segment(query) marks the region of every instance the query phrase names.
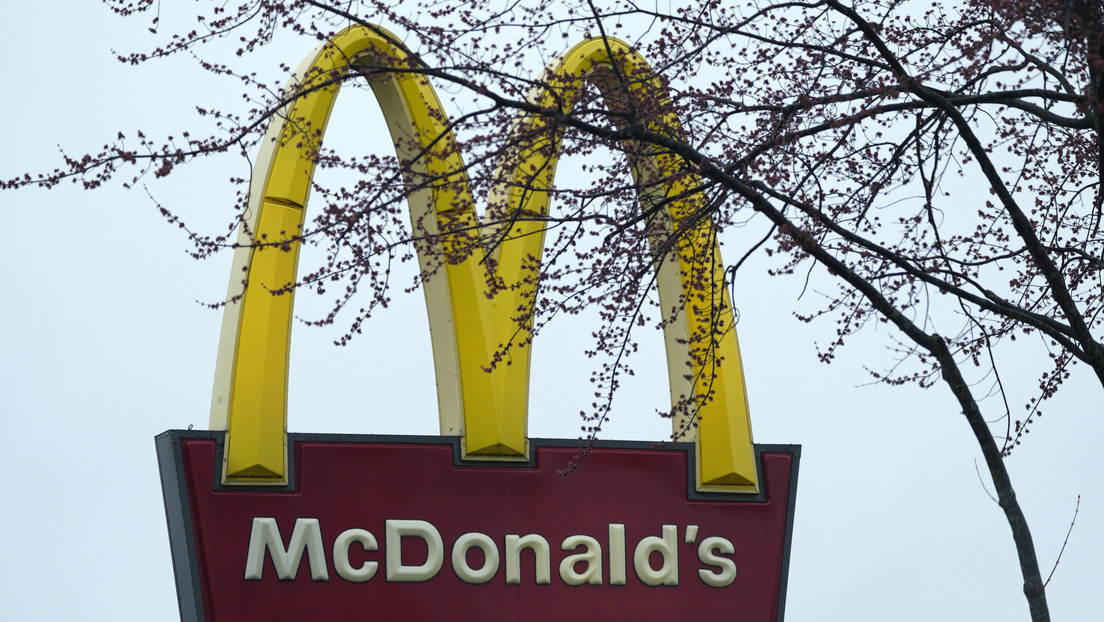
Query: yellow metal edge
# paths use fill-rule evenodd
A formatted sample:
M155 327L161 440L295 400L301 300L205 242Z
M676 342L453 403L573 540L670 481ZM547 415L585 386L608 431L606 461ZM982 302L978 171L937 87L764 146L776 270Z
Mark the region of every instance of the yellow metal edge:
M753 494L757 494L762 490L757 475L753 484L720 484L722 485L704 483L701 476L700 468L695 476L695 491L703 493ZM696 460L700 465L701 453L701 445L695 442L695 452Z
M528 438L525 439L523 448L520 452L511 447L499 446L485 447L481 449L483 453L473 452L468 450L467 438L461 437L460 445L461 453L461 458L466 461L487 462L527 462L530 458L530 443Z
M692 422L678 415L672 419L673 435L689 437L688 431L694 430L698 469L696 476L698 488L736 492L758 491L758 479L743 370L734 324L722 336L721 349L729 351L728 357L734 359L719 367L719 387L715 387L712 402L725 404L723 420L714 419L716 409L705 403L697 411L711 420ZM646 61L621 40L594 39L575 46L566 55L565 68L573 60L577 69L598 67L603 63L618 63L623 75L633 82L631 88L660 88ZM687 359L677 355L692 345L696 322L687 318L693 314L689 308L683 308L677 317L665 327L665 342L668 353L668 372L674 405L684 396L698 393L694 381L685 379ZM670 303L673 294L677 301L684 294L687 307L692 303L694 286L681 257L677 260L679 284L674 283L674 271L662 261L657 279L662 309L674 308ZM717 265L721 265L721 288L724 303L731 323L731 303L723 285L723 265L716 242L710 235L710 244L712 280L717 279ZM675 225L683 218L692 214L691 201L675 200L665 206L670 224ZM665 175L673 164L669 156L657 156L644 171L634 168L633 176L652 174ZM681 134L681 127L676 118L664 118L664 129ZM678 196L685 188L676 183L663 198ZM650 186L648 180L637 177L637 185ZM695 364L692 375L699 376L703 371ZM733 483L721 485L713 484L725 480Z
M247 291L241 301L241 328L238 335L236 364L234 370L229 423L225 442L226 474L228 481L244 477L251 479L283 479L286 475L286 452L272 447L279 438L281 447L286 441L286 416L288 376L295 289L274 296L273 291L293 285L301 242L296 240L302 225L303 209L271 201L264 201L258 222ZM257 246L262 240L275 246Z
M241 434L229 433L229 428L234 428L233 404L233 398L235 383L234 378L237 374L237 369L240 365L237 356L242 335L242 305L232 305L224 315L224 335L222 340L224 344L232 341L234 345L229 348L223 347L223 351L230 349L233 353L231 361L225 360L231 357L220 355L220 371L224 371L229 368L229 373L222 373L216 380L215 396L213 396L212 421L214 429L222 428L228 430L227 465L231 464L236 451L235 447L239 445L231 440ZM279 157L280 153L289 149L297 150L299 146L282 145L275 139L262 146L262 153L267 150L269 156L263 161L259 156L257 171L266 170L265 181L259 189L256 175L251 185L251 194L250 205L256 208L251 210L247 224L254 224L251 228L256 229L256 222L263 205L258 205L259 201L256 197L267 196L280 202L294 202L295 197L289 197L287 192L283 192L278 189L273 192L269 192L273 176L280 177L293 176L305 181L299 186L309 185L309 177L313 171L313 167L284 166L287 170L274 170L276 167L274 163ZM351 43L355 46L364 42L357 39L367 34L367 38L385 46L392 46L399 53L406 54L405 50L396 47L393 39L389 41L366 29L362 29L357 33L351 33L359 28L353 27L335 38L340 43ZM337 89L328 92L324 91L312 95L316 98L320 97L331 101L314 102L314 110L316 114L328 117ZM444 416L450 410L443 407L441 425L442 431L447 432L458 429L463 433L463 426L454 424L460 417L450 416ZM427 82L419 94L420 104L424 106L431 102L439 108L440 104ZM414 126L411 116L407 110L398 110L383 103L385 116L392 119L396 114L405 115L408 125ZM297 114L292 110L287 114L283 116L284 122L279 124L274 123L270 125L268 134L271 139L273 134L280 136L289 117L293 117ZM247 253L244 260L234 262L236 269L244 268L251 273L253 269L252 262L252 253ZM310 66L321 54L317 51L309 56L300 67L299 74L304 74L310 71ZM235 288L235 280L241 273L231 275L230 298L241 291L240 284ZM478 300L485 297L482 287L469 292L470 299ZM256 478L239 478L230 473L228 468L227 480L232 481L239 480L243 481L256 482ZM438 369L438 377L449 375L447 369L441 374L439 362L442 357L435 355L435 365ZM351 52L341 52L347 58L355 57L357 50ZM452 330L435 330L436 333L447 332L455 333L455 327L449 326ZM255 468L251 466L240 469L237 472L247 472ZM462 383L464 373L453 374ZM440 294L427 294L432 298L440 299ZM453 273L454 267L449 265L445 271ZM427 114L423 113L423 118L432 118L433 114ZM243 438L244 446L248 447L250 443ZM245 246L253 242L246 237ZM472 279L472 285L478 283L480 279ZM275 469L263 468L267 471L275 473ZM318 48L325 51L327 43ZM431 322L434 315L431 304ZM305 193L302 198L305 204L306 198ZM321 129L323 123L316 123ZM360 49L364 49L368 44L364 44ZM461 165L457 170L464 171ZM289 88L297 86L293 83ZM224 407L225 402L231 402ZM455 401L460 404L460 399ZM229 381L225 380L229 375ZM440 328L435 325L434 329ZM405 104L410 105L407 100ZM281 470L286 471L282 466ZM431 303L431 299L426 302Z
M287 197L285 192L269 192L276 166L287 146L280 143L280 137L285 133L289 119L293 118L300 99L289 103L272 118L261 145L250 186L248 209L240 229L228 293L228 300L241 295L240 301L227 305L224 316L212 406L211 429L226 429L223 475L224 482L249 482L270 481L276 483L286 480L286 400L288 341L283 346L284 371L279 392L283 402L280 408L281 446L279 459L271 459L272 450L251 432L242 430L240 418L235 416L239 391L239 376L242 363L240 352L243 332L251 331L246 308L249 291L242 292L241 282L253 276L256 238L261 234L261 225L266 207L278 210L297 203ZM292 94L333 44L328 42L321 45L305 57L284 92ZM285 283L294 283L298 258L296 249ZM294 291L289 292L287 319L289 340ZM307 177L307 186L312 169L284 173ZM267 472L273 475L265 477L240 477L244 473ZM240 446L244 446L253 457L238 458ZM301 208L294 229L297 236L302 222ZM324 108L326 117L332 101ZM322 95L336 96L336 90ZM234 467L235 461L247 465ZM276 422L269 422L266 427L271 427ZM261 361L247 364L265 364Z
M428 317L435 372L440 434L444 436L463 436L463 403L451 295L450 281L446 268L431 262L430 250L419 246L424 243L416 240L415 244L420 273L427 276L422 283ZM409 147L414 127L412 114L396 79L372 81L370 85L379 104L400 161L414 157ZM438 234L432 189L423 188L408 195L409 215L412 231L417 239L419 230L424 230L427 238L431 239Z

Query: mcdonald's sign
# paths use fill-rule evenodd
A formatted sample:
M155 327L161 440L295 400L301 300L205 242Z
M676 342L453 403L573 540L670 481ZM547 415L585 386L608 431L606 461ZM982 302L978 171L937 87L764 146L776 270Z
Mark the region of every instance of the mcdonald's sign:
M495 248L481 248L477 214L456 144L437 96L408 51L383 29L356 25L341 32L306 58L289 87L289 103L272 121L258 156L224 316L209 431L165 431L157 442L181 613L183 620L557 620L582 618L774 621L782 618L799 451L798 447L753 445L740 354L710 220L692 218L704 201L682 176L669 174L680 163L661 152L632 164L645 200L662 206L666 225L680 232L674 245L656 245L660 302L687 301L665 330L673 402L694 404L673 422L676 441L659 450L649 443L598 441L583 468L565 479L557 473L576 454L578 442L527 438L530 325L515 316L537 293L528 271L538 270L558 146L541 139L542 115L519 118L492 202L507 215L526 214L535 218L503 218ZM425 280L442 432L436 437L287 434L286 393L294 290L272 295L295 282L301 229L318 147L343 74L366 64L389 69L371 84L405 169L412 223L423 241L416 244ZM661 89L644 60L620 40L604 39L581 42L549 66L535 102L571 108L585 78L601 84L612 64L639 89ZM520 332L525 339L503 350ZM490 364L505 355L510 365ZM677 129L677 119L659 120Z

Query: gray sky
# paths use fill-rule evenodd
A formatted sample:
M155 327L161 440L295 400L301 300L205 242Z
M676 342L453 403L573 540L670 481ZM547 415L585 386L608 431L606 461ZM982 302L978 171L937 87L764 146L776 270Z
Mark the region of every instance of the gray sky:
M0 457L0 485L6 496L0 529L9 538L0 572L5 620L174 620L178 616L153 437L168 428L206 427L220 316L195 302L217 300L225 293L230 256L193 262L184 233L164 223L144 190L123 191L117 185L89 192L68 184L51 191L25 190L3 194L6 231L0 254L5 291L0 309L0 413L5 441ZM1028 620L1011 534L978 469L981 457L947 389L869 387L863 368L888 364L886 328L857 339L830 367L816 363L814 344L835 331L829 323L802 324L791 317L802 282L766 279L763 262L752 261L739 276L736 303L756 442L803 445L787 603L787 620ZM139 69L120 65L111 53L148 45L144 21L127 23L92 2L57 4L22 2L8 8L0 27L0 47L8 60L5 148L0 153L0 177L57 166L59 143L75 155L97 148L121 130L178 132L194 121L194 105L234 98L179 61ZM1077 524L1047 592L1054 620L1085 620L1100 617L1104 564L1104 472L1096 457L1104 430L1097 387L1081 368L1008 464L1031 526L1044 575L1050 572L1081 496ZM295 327L289 411L293 431L435 434L436 415L429 341L421 295L400 296L349 349L331 347L335 332ZM550 328L535 344L530 429L533 436L575 438L590 391L583 355L586 318ZM233 197L225 178L247 173L239 162L236 171L200 163L149 187L153 196L204 232L220 231L231 217ZM668 400L661 337L656 332L638 360L638 382L626 389L605 438L659 439L667 425L653 415ZM381 118L341 98L328 136L353 136ZM288 40L259 62L274 77L277 63L296 64L312 43ZM726 241L730 260L755 232L733 232ZM172 30L184 18L162 5L162 21ZM323 308L301 296L297 312L309 316ZM1033 386L1032 377L1016 378L1016 361L1008 361L1009 378Z

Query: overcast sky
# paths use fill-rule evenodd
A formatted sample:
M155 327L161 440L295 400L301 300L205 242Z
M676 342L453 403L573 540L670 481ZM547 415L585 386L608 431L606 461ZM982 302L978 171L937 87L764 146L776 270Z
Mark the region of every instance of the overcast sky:
M145 190L59 188L4 192L0 267L5 289L0 312L0 406L4 448L0 451L1 531L7 539L0 575L5 620L175 620L178 614L153 437L169 428L206 428L220 317L197 302L218 301L226 290L230 256L199 262L187 258L188 239L158 216L154 199L182 214L198 231L219 232L232 217L233 191L224 180L248 173L240 162L236 170L199 164ZM967 426L947 390L869 386L863 367L883 368L890 360L886 328L857 340L830 367L817 363L814 345L836 330L830 323L803 324L792 317L803 282L766 278L764 262L754 261L741 270L736 302L756 442L801 444L803 448L788 591L787 620L1028 620L1013 543ZM178 61L138 69L120 65L112 54L149 45L144 22L118 19L95 3L18 2L6 9L0 32L8 79L2 106L6 127L0 178L58 165L60 144L76 155L99 147L121 131L178 132L193 123L196 103L233 102L233 95ZM1050 572L1081 496L1077 525L1047 591L1054 620L1099 620L1104 579L1104 472L1097 457L1104 432L1099 389L1084 368L1079 370L1008 464L1031 528L1044 575ZM289 423L293 431L434 434L437 430L431 356L421 293L399 297L349 349L333 348L334 331L295 327ZM532 436L575 438L590 391L582 350L589 330L585 318L553 327L535 344L530 429ZM656 332L638 361L638 380L623 395L605 438L659 440L667 426L653 414L668 401L661 336ZM329 134L354 142L382 128L379 112L364 98L339 101ZM288 40L257 64L296 64L312 42ZM732 260L760 230L729 233L726 249ZM162 22L171 30L185 27L184 17L162 2ZM304 296L297 311L302 316L321 311Z

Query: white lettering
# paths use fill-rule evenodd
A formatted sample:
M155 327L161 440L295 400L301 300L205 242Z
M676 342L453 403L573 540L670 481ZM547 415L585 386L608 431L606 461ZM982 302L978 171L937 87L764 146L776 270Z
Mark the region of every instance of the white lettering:
M697 537L699 529L698 525L688 525L686 528L686 534L684 540L685 544L693 544Z
M354 542L360 544L364 551L378 551L378 545L374 536L368 531L361 529L350 529L341 533L335 540L333 547L333 561L336 572L344 580L355 583L367 582L377 573L378 563L374 561L365 561L360 568L353 568L349 561L349 549Z
M499 567L499 553L497 547L491 538L484 534L476 532L469 532L458 537L453 546L451 559L454 571L460 579L469 584L483 584L491 580L497 572ZM483 567L477 570L470 567L467 558L467 553L472 548L477 548L482 551L484 558Z
M304 551L307 552L312 581L329 581L329 576L323 546L318 518L300 518L296 520L288 547L284 550L282 537L274 517L255 517L252 524L244 576L245 580L261 580L263 575L265 551L269 552L279 580L295 580Z
M610 524L608 527L608 540L610 573L610 585L626 585L626 577L627 573L626 566L625 524Z
M506 574L506 584L520 584L521 580L520 557L522 550L527 548L532 550L534 554L535 576L536 584L550 584L550 548L546 539L540 535L532 534L521 536L514 534L508 534L505 538Z
M437 527L425 520L386 519L382 544L370 531L354 527L339 533L328 550L324 547L319 518L296 518L287 546L275 517L254 517L247 548L244 580L261 581L269 557L279 581L294 581L306 555L312 581L329 581L327 550L332 551L332 567L340 578L351 583L364 583L373 579L384 565L387 583L419 583L433 580L444 567L448 550ZM686 525L681 542L678 525L663 524L660 536L647 536L637 541L632 553L632 564L639 581L648 586L679 586L679 546L697 544L698 574L701 584L717 589L733 585L737 577L734 542L722 536L699 537L699 525ZM485 584L497 577L505 555L505 584L522 584L522 555L527 548L533 555L533 580L536 585L550 585L552 559L548 540L540 534L505 534L503 550L493 536L471 530L453 540L449 560L456 577L467 584ZM601 542L588 534L569 535L560 542L565 555L559 560L558 573L563 585L602 585L608 559L610 586L626 586L629 545L624 523L607 523L608 558L603 557ZM422 544L425 548L425 559L419 563L404 563L403 544L407 545L406 560L417 559ZM474 563L468 558L474 548L482 553L482 563ZM379 551L383 546L383 561L367 553Z
M598 541L590 536L580 535L572 535L562 541L562 551L574 551L581 546L586 547L585 552L566 556L561 561L559 568L560 576L564 583L571 586L576 586L584 584L602 585L602 558L601 547ZM580 563L585 564L585 569L582 573L575 570L575 566Z
M385 543L386 581L391 582L415 583L429 581L441 570L444 560L444 546L439 532L431 523L419 520L385 520ZM407 566L402 563L402 537L417 537L427 544L427 557L425 562L416 566Z
M735 553L733 544L728 540L722 537L713 536L704 539L698 547L698 558L702 563L717 568L718 572L712 572L703 568L698 570L698 575L705 584L717 588L729 587L735 580L737 575L737 568L733 560L715 555L713 551L718 551L723 554L730 555Z
M650 536L643 538L637 545L634 552L634 567L637 575L642 582L650 586L678 586L678 580L677 525L662 525L662 537ZM659 570L652 569L650 557L653 552L657 552L661 555L663 562Z

